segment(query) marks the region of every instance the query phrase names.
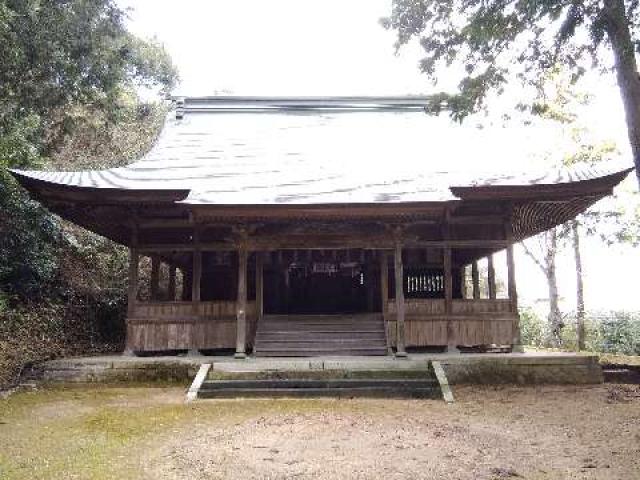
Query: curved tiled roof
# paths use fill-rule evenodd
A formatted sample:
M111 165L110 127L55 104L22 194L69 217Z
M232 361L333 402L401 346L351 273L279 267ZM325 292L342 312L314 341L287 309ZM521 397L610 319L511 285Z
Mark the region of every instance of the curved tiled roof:
M479 191L487 187L519 187L569 184L602 178L626 170L619 167L596 168L590 167L561 168L551 171L521 173L528 167L512 160L513 153L490 142L483 147L482 133L463 129L458 142L448 142L447 149L437 151L444 135L454 136L450 132L457 127L424 114L421 98L261 98L214 97L186 100L178 106L178 118L172 112L156 144L141 160L124 167L98 171L71 172L15 171L16 177L64 187L95 189L188 191L184 204L244 205L439 202L453 200L468 193L469 186ZM471 159L465 141L476 142L474 158L481 159L491 152L500 167L500 172L493 175L482 170L482 162Z

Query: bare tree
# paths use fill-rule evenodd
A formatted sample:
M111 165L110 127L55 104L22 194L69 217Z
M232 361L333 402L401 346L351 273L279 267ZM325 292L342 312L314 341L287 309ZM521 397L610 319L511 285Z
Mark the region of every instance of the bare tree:
M556 258L559 250L558 233L558 226L538 235L529 240L521 243L525 252L541 270L547 281L549 305L548 321L549 331L547 339L547 343L553 347L560 347L562 343L561 333L564 326L564 319L561 311L559 307L559 296L556 269Z

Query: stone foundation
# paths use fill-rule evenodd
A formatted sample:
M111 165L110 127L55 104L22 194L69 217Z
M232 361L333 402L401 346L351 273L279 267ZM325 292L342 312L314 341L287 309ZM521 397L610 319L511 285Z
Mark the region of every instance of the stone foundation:
M45 363L38 378L46 382L102 382L106 383L131 382L177 382L189 385L195 376L201 364L212 363L211 375L240 372L246 375L291 371L301 372L358 371L427 371L431 360L437 360L441 363L450 384L480 384L484 385L507 384L594 384L603 382L602 370L595 355L581 355L565 353L529 353L525 354L503 353L487 354L410 354L407 359L398 359L391 357L326 357L277 359L273 358L249 358L245 360L235 360L231 357L184 356L144 357L116 356L93 357L55 360Z

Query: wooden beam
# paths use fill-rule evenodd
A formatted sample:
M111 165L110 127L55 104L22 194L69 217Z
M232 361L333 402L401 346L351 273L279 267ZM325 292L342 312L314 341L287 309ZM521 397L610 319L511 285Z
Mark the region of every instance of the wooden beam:
M488 287L489 299L496 299L496 281L495 274L494 259L492 254L487 256L488 270L487 281L488 279Z
M150 290L151 300L159 300L160 293L159 289L160 271L160 267L161 261L157 256L153 255L151 257L151 271L150 284L151 282Z
M177 268L174 264L169 266L168 289L168 297L170 301L174 301L176 298L176 276Z
M472 261L472 291L473 299L480 299L479 271L477 261Z
M393 240L386 237L382 238L374 235L363 235L362 237L356 238L343 237L330 239L308 236L304 238L280 237L274 237L248 238L247 243L247 248L253 251L264 251L283 250L301 249L312 250L330 250L351 248L375 250L382 249L391 249L395 248ZM499 250L506 248L507 244L506 240L458 240L436 241L412 239L403 239L403 248L443 248L448 246L452 248L482 248ZM146 254L164 252L191 252L196 249L194 244L155 244L139 245L139 253ZM208 242L200 244L200 251L235 251L238 246L227 242Z
M396 313L397 311L396 326L396 356L401 357L408 357L405 348L405 306L404 293L403 276L402 244L397 241L394 253L395 290Z
M247 296L247 265L248 253L245 245L241 244L238 253L238 280L236 310L236 332L237 334L235 358L246 359L246 345L247 327L246 318Z
M463 215L461 216L452 216L450 219L450 224L480 225L502 225L505 219L500 215Z
M138 225L140 229L168 229L193 228L194 224L193 221L186 219L177 219L175 217L171 218L164 218L142 219L139 220Z

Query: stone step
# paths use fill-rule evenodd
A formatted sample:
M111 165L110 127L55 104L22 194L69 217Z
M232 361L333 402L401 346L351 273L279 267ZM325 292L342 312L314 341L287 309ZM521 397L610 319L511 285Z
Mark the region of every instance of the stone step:
M426 379L285 379L251 380L227 380L205 381L198 392L198 398L260 397L313 397L320 396L343 397L404 397L439 398L441 394L436 380Z

